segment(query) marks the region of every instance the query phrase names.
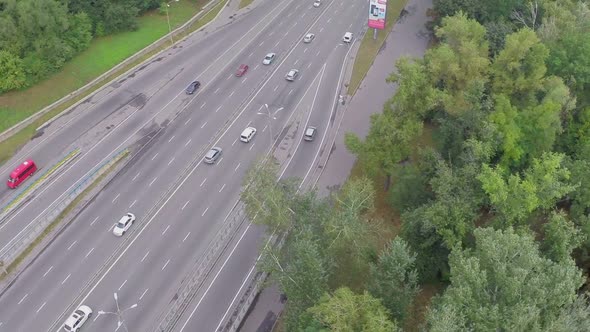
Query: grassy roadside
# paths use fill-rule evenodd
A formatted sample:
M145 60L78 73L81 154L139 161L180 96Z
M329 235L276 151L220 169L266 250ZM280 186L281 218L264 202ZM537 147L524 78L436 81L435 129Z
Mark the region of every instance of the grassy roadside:
M107 169L104 173L94 180L92 184L75 198L57 217L18 257L2 271L0 269L0 282L9 274L16 269L29 254L45 239L47 235L51 233L76 206L109 174L118 166L120 162L124 160L128 153L127 152L116 162Z
M386 29L378 32L376 41L373 38L373 29L369 29L366 33L362 41L358 52L356 56L352 74L348 87L348 95L354 95L371 66L376 56L400 14L402 10L405 6L408 0L389 0L387 4Z
M60 71L44 81L26 90L7 93L0 96L0 132L8 128L55 101L84 85L167 33L168 29L165 15L160 15L155 11L142 16L139 20L140 28L136 31L124 33L95 40L89 49L77 56ZM23 145L34 136L36 129L45 122L77 102L103 86L111 80L169 46L165 45L117 71L97 84L86 93L56 108L8 139L0 143L0 165L8 159ZM208 0L183 0L171 5L169 15L172 28L180 26L197 13ZM224 6L218 5L203 17L190 27L189 31L176 37L177 40L198 29L214 18Z
M241 0L239 5L239 9L241 9L248 6L249 5L254 1L252 0Z

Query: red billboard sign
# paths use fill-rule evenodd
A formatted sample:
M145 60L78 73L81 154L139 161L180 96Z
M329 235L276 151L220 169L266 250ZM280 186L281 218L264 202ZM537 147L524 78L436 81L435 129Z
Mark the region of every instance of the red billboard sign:
M381 29L385 29L386 23L386 6L387 0L370 0L369 7L369 15L368 24L369 28Z

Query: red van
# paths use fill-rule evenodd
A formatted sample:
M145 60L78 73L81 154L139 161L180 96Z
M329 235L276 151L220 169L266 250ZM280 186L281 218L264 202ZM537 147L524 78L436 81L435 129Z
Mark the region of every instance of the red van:
M13 189L17 187L37 170L37 168L33 160L28 159L12 171L7 182L7 186Z

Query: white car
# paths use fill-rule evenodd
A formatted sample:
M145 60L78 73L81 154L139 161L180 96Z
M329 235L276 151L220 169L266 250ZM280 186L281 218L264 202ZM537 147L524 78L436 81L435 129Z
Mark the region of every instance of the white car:
M294 81L297 77L299 72L297 69L292 69L285 75L286 80L290 81Z
M304 43L309 43L315 38L315 34L311 33L309 33L305 35L304 40L303 38Z
M82 305L77 309L68 317L63 326L63 331L71 332L75 332L79 331L84 323L91 317L93 312L91 308L85 305Z
M240 136L240 141L246 143L250 142L255 135L257 131L256 128L252 127L246 127L248 128L244 129Z
M113 234L116 236L122 236L128 230L135 220L135 215L131 213L127 213L127 214L123 216L113 229Z
M320 5L320 0L315 0L313 6L315 7L319 7Z
M261 62L265 65L268 65L272 63L274 60L276 56L276 54L274 53L268 53L263 60L263 62Z
M351 32L346 32L344 36L343 37L343 41L347 43L351 43L353 39L353 33Z

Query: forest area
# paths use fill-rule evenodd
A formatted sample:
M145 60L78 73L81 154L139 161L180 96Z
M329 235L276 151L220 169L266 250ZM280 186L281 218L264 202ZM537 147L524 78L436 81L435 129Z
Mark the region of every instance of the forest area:
M0 0L0 78L0 93L29 87L59 70L76 55L88 48L93 38L137 29L137 17L146 11L158 8L164 4L159 0Z
M284 331L581 331L590 328L589 280L590 258L590 9L587 0L434 0L431 26L434 42L423 58L406 58L399 60L387 83L397 84L397 91L384 106L383 112L371 117L371 128L365 139L347 133L345 145L357 158L363 175L350 179L337 193L325 198L313 192L301 192L297 179L276 179L277 165L273 160L262 160L248 172L242 197L251 220L266 227L268 235L281 238L281 248L264 246L260 268L268 272L287 299L282 321ZM387 205L401 215L398 233L388 237L382 230L389 221L373 217L377 196L384 186ZM416 311L417 297L425 288L434 286L436 293Z

